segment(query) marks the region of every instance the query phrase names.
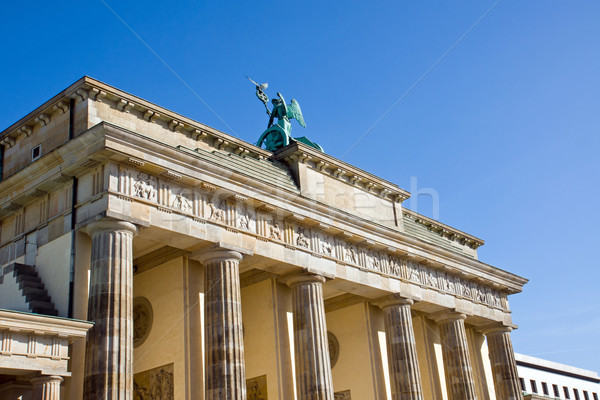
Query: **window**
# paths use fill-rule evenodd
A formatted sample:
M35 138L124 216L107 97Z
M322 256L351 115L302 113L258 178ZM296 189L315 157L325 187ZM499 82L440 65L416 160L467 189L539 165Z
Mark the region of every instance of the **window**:
M519 378L521 389L524 392L526 392L526 389L525 382L523 378Z
M592 393L593 397L594 400L599 400L598 395L597 393Z
M583 393L584 395L584 399L586 400L590 400L587 390L586 392L584 389Z
M568 387L563 387L564 395L565 395L565 399L570 399L570 397Z
M578 390L574 388L573 391L575 400L580 400L580 398Z
M32 149L31 156L32 154L32 161L34 161L40 158L41 156L41 145L38 145Z
M535 380L530 380L531 388L532 392L534 393L538 393L537 388L537 386Z
M553 389L554 397L560 397L560 394L558 386L555 384L552 385Z
M549 394L548 387L546 382L542 382L542 390L544 395L548 396Z

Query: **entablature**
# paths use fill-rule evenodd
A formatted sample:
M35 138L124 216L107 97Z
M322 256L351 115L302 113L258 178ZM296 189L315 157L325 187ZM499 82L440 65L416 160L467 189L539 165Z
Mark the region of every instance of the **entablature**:
M409 218L418 224L424 226L427 230L435 233L440 236L459 243L459 244L467 246L474 250L486 243L481 239L467 233L461 231L432 219L424 216L414 211L404 208L402 211L404 216Z
M317 150L300 142L296 142L282 149L273 155L273 159L284 161L290 165L298 163L304 164L312 169L328 175L340 181L385 199L400 203L409 198L410 193L400 188L396 185L342 161Z
M518 292L527 280L462 255L425 243L406 234L315 202L300 195L241 177L214 164L200 163L192 154L143 137L127 130L104 123L97 126L56 150L56 156L46 158L56 163L43 166L35 163L3 183L4 190L0 193L1 208L7 210L19 199L45 189L66 176L76 176L101 163L112 163L108 193L169 212L178 213L243 232L254 231L255 235L323 257L328 257L340 264L347 263L397 277L408 277L411 264L419 272L412 274L415 283L440 282L438 273L450 274L454 283L482 286L482 282L491 289L508 294ZM79 207L87 200L79 199ZM21 175L29 179L24 181L19 179Z

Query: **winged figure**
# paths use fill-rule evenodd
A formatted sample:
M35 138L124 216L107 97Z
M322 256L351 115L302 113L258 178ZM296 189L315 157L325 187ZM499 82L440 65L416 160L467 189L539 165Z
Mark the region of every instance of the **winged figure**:
M278 92L276 97L271 100L273 107L270 111L267 104L269 99L264 90L268 87L268 83L259 84L247 76L245 77L256 86L256 95L265 106L267 114L269 115L269 120L267 128L260 137L257 144L260 148L264 144L266 149L270 151L275 151L290 144L291 141L296 141L304 143L317 149L323 151L322 147L303 136L304 137L291 138L291 119L296 119L302 127L306 126L299 103L293 98L290 104L286 104L282 94Z
M265 148L270 151L274 151L289 144L291 139L291 126L290 119L296 119L302 127L306 127L299 103L294 98L289 105L285 105L285 100L279 91L277 97L272 99L273 108L269 114L270 116L268 126L259 139L258 144L260 147L265 142ZM277 119L276 123L273 122Z

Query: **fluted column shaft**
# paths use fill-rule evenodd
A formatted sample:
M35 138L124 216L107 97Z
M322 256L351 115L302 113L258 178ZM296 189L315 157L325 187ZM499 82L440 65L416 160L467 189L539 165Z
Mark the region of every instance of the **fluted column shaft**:
M133 344L132 297L133 265L132 242L136 229L135 225L124 221L102 220L88 225L87 232L92 236L92 252L88 319L95 324L88 333L86 351L84 397L88 400L112 400L116 399L131 400L133 396Z
M330 360L322 285L326 279L319 275L302 273L291 277L287 282L292 290L294 336L296 382L298 400L334 400Z
M496 398L500 400L523 400L522 392L520 387L517 369L510 333L513 330L509 327L498 327L485 330L483 331L487 338L488 348L496 394Z
M63 378L59 376L40 376L30 380L33 385L32 396L32 400L60 400L60 386Z
M101 220L88 225L87 231L92 238L92 253L89 300L88 305L88 319L95 323L88 333L85 363L84 397L88 400L109 400L116 399L131 400L133 396L133 252L132 244L134 235L137 231L135 225L125 221Z
M413 303L411 299L394 296L379 304L384 313L387 353L391 382L392 400L423 400L422 387L412 320L411 307Z
M447 312L433 319L439 324L441 340L443 360L446 383L448 394L450 400L477 400L474 382L474 377L470 360L468 345L464 323L465 315L457 312Z
M205 373L206 400L246 400L246 386L244 356L242 316L239 271L239 263L242 258L242 254L235 251L223 249L216 249L203 254L198 258L205 267L205 335L206 368Z

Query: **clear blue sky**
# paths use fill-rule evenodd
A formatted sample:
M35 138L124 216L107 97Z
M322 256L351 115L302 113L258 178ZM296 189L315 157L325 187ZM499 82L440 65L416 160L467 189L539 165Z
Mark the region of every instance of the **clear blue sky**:
M193 2L91 0L56 2L7 2L3 7L0 89L0 130L5 128L83 75L88 75L248 141L255 142L267 123L264 111L245 75L270 84L269 95L277 91L300 102L308 127L302 130L294 121L294 135L304 134L323 145L328 153L411 190L411 176L420 188L432 188L440 195L439 220L487 240L479 252L481 260L531 279L523 293L510 297L514 320L521 328L512 335L516 351L600 372L599 231L600 155L600 1L495 1L411 2L406 1L284 2ZM418 205L408 200L407 205L431 217L433 204L427 196L418 196ZM114 13L130 26L137 38ZM358 145L348 149L367 132Z

